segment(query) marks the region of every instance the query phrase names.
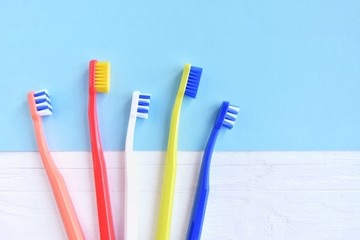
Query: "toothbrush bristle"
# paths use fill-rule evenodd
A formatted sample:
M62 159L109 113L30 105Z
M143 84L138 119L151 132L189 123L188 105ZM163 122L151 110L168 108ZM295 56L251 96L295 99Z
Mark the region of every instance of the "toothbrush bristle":
M150 103L151 95L149 94L140 93L139 96L139 98L137 106L137 112L136 116L140 118L148 119Z
M95 80L94 78L95 84L95 88L97 92L101 92L105 93L109 92L110 88L110 63L108 62L96 62L95 65L95 75L94 73Z
M240 110L239 107L232 105L229 104L229 105L226 112L222 125L227 128L231 130L234 125L235 121Z
M46 89L45 90L41 90L36 92L34 92L34 97L37 114L40 116L44 116L51 115L52 113L52 109L50 97Z
M191 66L186 87L185 94L186 95L193 98L196 98L197 93L199 85L202 72L202 68Z

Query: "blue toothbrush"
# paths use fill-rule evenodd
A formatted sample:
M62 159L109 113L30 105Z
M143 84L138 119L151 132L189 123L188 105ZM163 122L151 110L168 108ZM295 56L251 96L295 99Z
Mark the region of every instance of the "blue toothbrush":
M211 159L217 137L221 127L231 129L233 126L240 109L237 107L232 105L228 102L224 101L221 105L215 122L204 153L197 187L196 194L194 201L186 239L189 240L199 240L201 236L202 228L205 215L209 191L209 181L210 167Z

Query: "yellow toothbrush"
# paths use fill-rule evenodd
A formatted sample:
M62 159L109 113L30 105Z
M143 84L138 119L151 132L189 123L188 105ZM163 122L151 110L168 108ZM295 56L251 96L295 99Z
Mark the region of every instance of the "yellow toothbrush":
M202 68L194 67L189 64L185 64L180 84L173 109L171 119L169 135L163 182L158 221L156 236L156 240L169 240L170 238L171 223L174 194L176 178L177 158L178 129L181 107L184 95L186 95L195 98L197 93L202 71Z

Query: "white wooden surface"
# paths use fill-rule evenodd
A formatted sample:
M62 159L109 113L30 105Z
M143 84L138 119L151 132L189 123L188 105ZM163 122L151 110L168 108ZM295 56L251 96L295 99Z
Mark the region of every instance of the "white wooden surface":
M249 240L253 239L260 240L274 239L283 240L356 240L360 239L360 152L218 152L213 155L211 186L211 190L203 233L203 240L242 239ZM67 239L38 153L0 153L0 240L14 239L18 240ZM62 172L67 183L87 239L99 239L98 234L91 158L88 152L55 152L53 156ZM140 216L139 220L140 239L154 239L163 170L164 152L138 152L139 168ZM198 152L180 152L178 158L179 162L171 240L184 239L186 231L202 154ZM108 164L111 193L117 238L122 240L123 190L123 154L119 152L107 152L106 157Z

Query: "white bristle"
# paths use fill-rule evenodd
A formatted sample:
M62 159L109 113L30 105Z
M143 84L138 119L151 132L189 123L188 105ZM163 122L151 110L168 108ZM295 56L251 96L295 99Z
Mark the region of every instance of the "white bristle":
M147 119L148 119L148 113L137 113L136 116L140 118Z
M40 91L34 92L34 96L35 104L38 115L43 116L51 115L52 114L52 110L51 101L47 90L42 90Z
M232 125L234 125L235 121L227 120L229 119L224 119L224 122L228 123Z
M139 98L139 100L144 101L150 103L151 95L149 94L140 94ZM142 97L141 99L140 97L141 95Z
M231 110L235 111L237 114L240 110L240 108L232 105L229 105L228 110L228 111Z
M232 117L236 119L237 118L237 114L232 114L234 113L227 112L226 115L230 117Z
M226 112L223 122L223 126L230 129L234 126L235 122L235 121L240 110L241 109L237 107L232 105L229 105Z

